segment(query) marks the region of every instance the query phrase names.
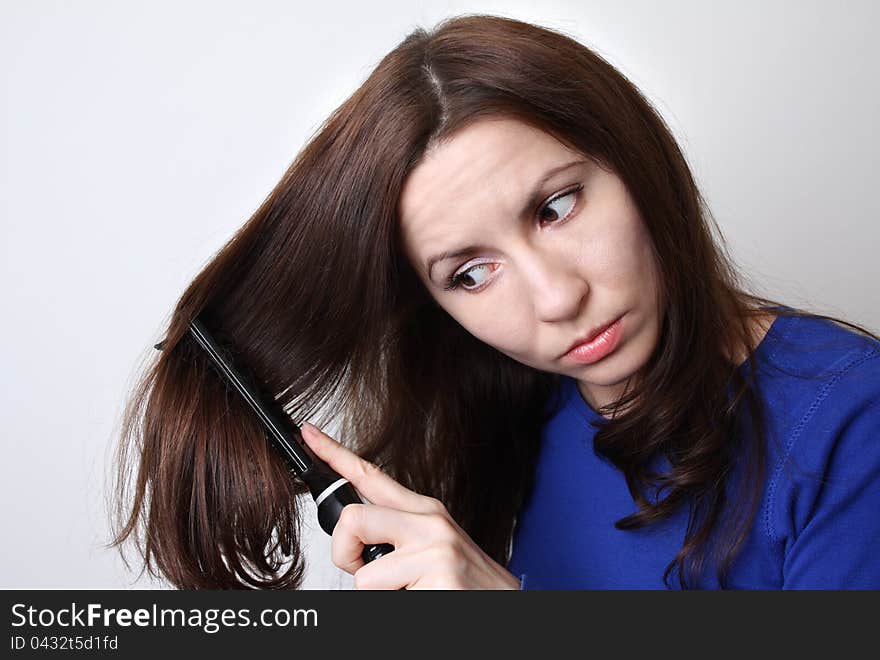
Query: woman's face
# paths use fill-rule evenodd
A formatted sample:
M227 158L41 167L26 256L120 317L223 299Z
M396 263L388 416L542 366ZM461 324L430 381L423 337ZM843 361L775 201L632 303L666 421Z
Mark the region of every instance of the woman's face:
M610 403L622 394L627 379L646 363L659 338L658 283L650 240L637 210L620 178L543 132L514 119L479 119L428 153L406 180L398 208L406 255L435 301L471 334L514 359L539 370L574 376L585 399L594 408ZM620 317L614 349L589 352L579 361L565 355L576 341ZM447 289L452 277L456 288Z

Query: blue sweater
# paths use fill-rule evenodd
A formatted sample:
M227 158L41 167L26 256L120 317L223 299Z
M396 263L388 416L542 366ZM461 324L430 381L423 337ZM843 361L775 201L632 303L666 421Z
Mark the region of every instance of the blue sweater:
M730 571L727 586L737 589L880 589L880 343L827 320L779 316L756 349L759 365L757 377L768 420L769 437L762 498L749 535ZM663 570L681 548L687 524L686 506L664 521L635 530L616 530L614 522L637 510L621 472L593 451L594 423L604 419L585 402L571 377L563 377L563 403L544 429L533 491L517 518L509 567L525 589L664 589ZM698 588L719 589L714 565L707 567ZM677 571L671 572L669 583L678 589Z

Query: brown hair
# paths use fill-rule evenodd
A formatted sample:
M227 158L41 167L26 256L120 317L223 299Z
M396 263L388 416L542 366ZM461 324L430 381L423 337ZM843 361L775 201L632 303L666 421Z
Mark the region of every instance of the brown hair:
M751 526L763 479L764 439L758 413L754 436L733 433L734 418L742 406L761 413L749 371L743 376L728 358L730 347L752 348L749 320L774 302L745 292L693 178L684 157L663 120L633 84L596 53L562 33L507 18L469 14L444 21L429 32L418 28L385 56L364 83L326 120L260 207L185 290L172 313L163 350L143 374L125 409L118 462L116 546L134 536L146 568L182 588L292 588L302 583L303 560L299 544L302 486L291 478L248 408L224 387L186 331L188 322L197 312L226 339L298 422L315 415L318 427L339 414L342 439L409 488L440 499L464 530L497 562L506 563L516 515L528 495L542 427L553 410L560 376L523 366L471 336L433 301L402 253L396 207L405 178L429 148L481 116L507 116L523 120L610 167L626 185L650 233L662 282L662 334L634 389L603 413L612 413L595 437L595 447L620 467L639 510L617 523L620 528L637 528L665 518L680 506L690 507L690 523L681 552L670 560L664 580L676 566L683 588L699 576L715 529L719 578L723 578ZM740 515L725 515L725 486L733 461L748 457ZM660 451L671 461L671 473L652 475L647 464ZM778 313L832 318L781 308Z

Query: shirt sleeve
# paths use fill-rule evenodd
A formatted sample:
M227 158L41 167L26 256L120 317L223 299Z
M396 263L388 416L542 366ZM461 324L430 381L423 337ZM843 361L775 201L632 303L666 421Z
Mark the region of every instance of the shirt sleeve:
M815 413L791 452L792 463L806 465L791 482L790 499L798 502L785 509L797 532L787 539L783 567L783 589L880 589L880 355L875 351L864 356L844 372L815 405Z

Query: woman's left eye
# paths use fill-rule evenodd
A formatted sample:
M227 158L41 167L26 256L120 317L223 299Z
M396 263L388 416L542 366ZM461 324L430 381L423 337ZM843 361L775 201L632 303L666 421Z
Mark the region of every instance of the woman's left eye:
M552 222L566 218L572 213L576 200L576 194L584 187L581 185L576 188L563 193L547 202L539 211L539 220ZM548 211L552 216L547 217Z

